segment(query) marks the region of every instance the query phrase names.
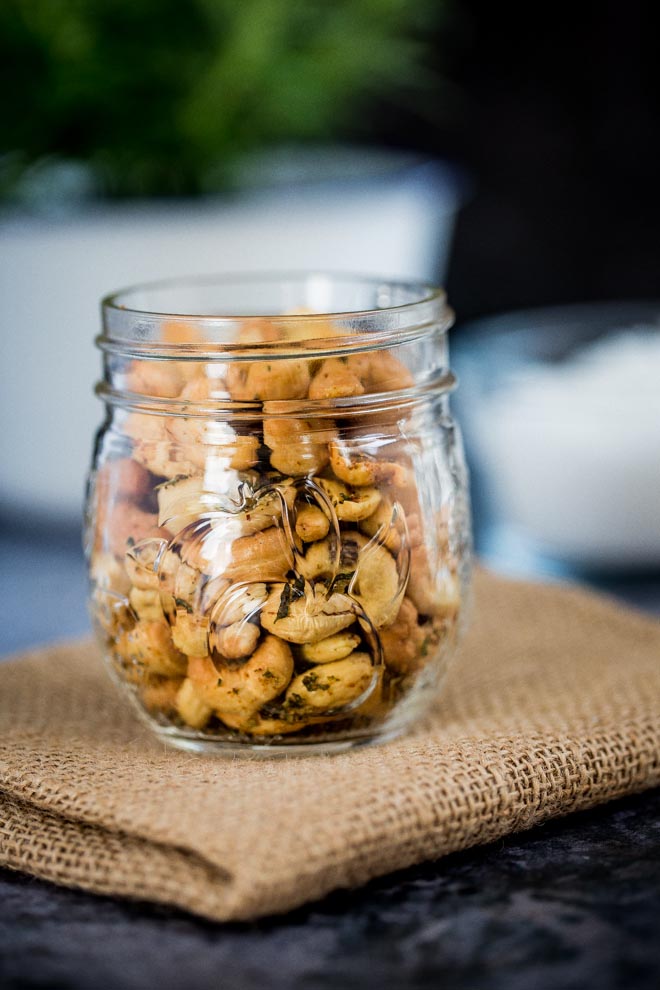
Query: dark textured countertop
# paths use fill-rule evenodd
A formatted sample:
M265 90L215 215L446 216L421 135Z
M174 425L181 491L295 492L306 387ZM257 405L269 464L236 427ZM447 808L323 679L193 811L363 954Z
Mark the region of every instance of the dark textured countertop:
M655 791L548 824L491 846L462 853L385 878L357 891L337 893L319 904L253 925L214 925L165 908L92 896L0 870L0 989L115 990L326 990L376 987L380 990L592 990L656 990L660 985L660 791ZM85 631L83 574L75 537L46 543L41 537L31 541L0 530L0 551L6 564L0 590L11 620L0 632L0 653ZM652 611L660 604L660 587L646 581L612 585L608 589ZM35 593L42 605L34 611Z
M656 791L544 826L505 841L390 876L358 891L335 894L321 903L280 918L249 925L216 926L167 909L89 896L0 870L0 986L5 990L36 988L200 990L326 990L377 987L381 990L488 990L657 990L660 980L660 792Z

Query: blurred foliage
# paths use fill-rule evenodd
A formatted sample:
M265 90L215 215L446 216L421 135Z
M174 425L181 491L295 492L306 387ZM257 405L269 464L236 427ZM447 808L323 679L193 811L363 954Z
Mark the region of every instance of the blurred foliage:
M447 0L186 0L0 0L0 82L5 99L0 140L3 190L17 189L25 177L57 163L74 164L83 162L97 192L114 196L190 194L230 184L233 164L241 154L272 144L323 140L359 133L359 119L376 103L406 100L413 105L437 85L430 67L428 36L441 17Z

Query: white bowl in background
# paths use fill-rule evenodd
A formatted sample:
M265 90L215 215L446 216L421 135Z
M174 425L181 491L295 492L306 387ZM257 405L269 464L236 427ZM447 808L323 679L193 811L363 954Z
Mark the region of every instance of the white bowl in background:
M473 498L478 532L509 533L517 554L523 546L544 556L589 571L615 571L660 567L660 302L623 302L559 307L504 315L474 322L456 333L452 353L460 384L455 403L464 430L468 458L473 474ZM498 539L498 556L505 541Z

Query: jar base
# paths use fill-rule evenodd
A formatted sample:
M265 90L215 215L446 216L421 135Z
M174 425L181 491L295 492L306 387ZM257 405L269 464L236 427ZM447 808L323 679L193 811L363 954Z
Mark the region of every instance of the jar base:
M150 727L162 742L177 749L202 755L226 758L281 758L335 755L363 746L386 743L402 735L410 728L405 725L384 726L381 731L376 731L368 735L345 736L335 740L288 742L250 742L203 738L189 736L175 729L151 725Z

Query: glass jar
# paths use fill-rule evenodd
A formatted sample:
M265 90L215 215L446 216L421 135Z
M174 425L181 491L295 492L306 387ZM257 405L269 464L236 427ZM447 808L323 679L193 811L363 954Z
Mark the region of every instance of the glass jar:
M106 419L97 437L86 510L86 543L93 620L108 666L145 721L160 737L180 747L207 752L326 752L392 736L419 723L434 702L455 644L469 578L470 532L465 469L460 436L449 412L449 395L455 383L448 364L447 333L453 317L442 291L427 286L333 275L177 279L118 292L103 302L104 377L97 390L106 407Z

